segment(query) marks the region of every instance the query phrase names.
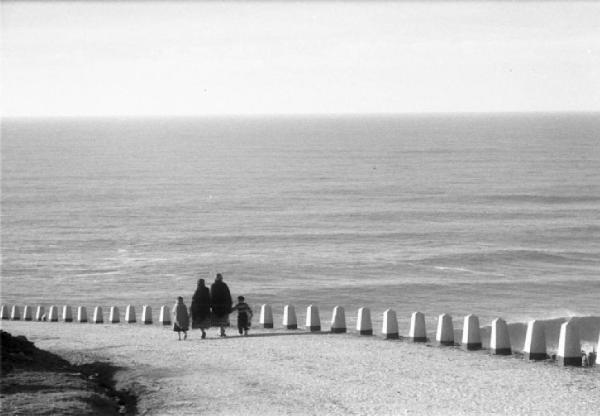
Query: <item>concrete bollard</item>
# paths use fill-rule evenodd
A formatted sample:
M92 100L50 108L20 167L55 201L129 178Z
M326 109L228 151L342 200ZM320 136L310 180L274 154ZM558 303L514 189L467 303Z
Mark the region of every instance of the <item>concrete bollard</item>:
M307 306L306 321L306 327L312 332L322 331L321 330L320 317L318 307L311 305Z
M9 320L10 318L10 316L8 306L3 304L0 309L0 319L5 320Z
M334 333L346 333L347 329L346 325L345 312L344 308L340 306L335 306L332 313L331 332Z
M152 310L151 306L147 305L143 305L142 312L142 323L148 325L153 323L152 316Z
M464 349L469 350L478 350L482 347L481 343L479 321L478 316L470 314L464 318L462 340L461 344Z
M72 322L73 320L72 308L70 306L66 305L63 306L62 318L64 322Z
M135 307L132 305L127 305L125 315L125 322L130 323L136 323L136 318Z
M398 325L396 313L393 309L388 309L383 312L382 334L385 339L399 339L399 334Z
M32 307L25 305L23 313L24 320L27 321L32 321L33 317L32 319L33 312L32 314Z
M490 344L490 348L491 354L496 355L508 355L512 354L510 339L507 323L502 318L498 318L493 320L491 326Z
M77 310L77 321L80 323L86 323L88 322L87 311L86 307L82 306L79 306Z
M58 322L58 307L57 307L53 305L51 306L50 307L48 317L48 321L53 322Z
M419 312L413 312L411 317L411 321L409 335L409 340L413 342L426 342L426 336L425 317L423 313Z
M159 321L162 325L166 326L171 324L170 313L169 307L164 305L160 307L159 316Z
M528 360L543 360L547 358L546 347L546 341L543 323L536 320L533 320L528 323L524 348L524 358Z
M45 309L43 306L39 305L38 306L36 310L35 319L37 321L41 321L44 319L45 315Z
M274 327L273 326L273 316L271 306L267 304L264 304L261 306L259 323L260 327L269 329Z
M439 315L438 319L438 323L436 333L436 341L439 345L444 346L454 346L454 329L452 317L451 315L444 313Z
M98 306L96 306L94 310L93 317L93 323L99 324L104 322L103 319L103 312L102 307Z
M110 323L120 323L120 312L118 307L114 306L113 305L110 309L109 320Z
M21 315L19 306L17 305L13 305L11 310L11 314L10 319L13 320L19 320L21 319Z
M574 322L568 321L561 325L557 358L558 364L562 366L575 366L579 367L582 366L581 343L579 329Z
M292 305L285 305L284 309L283 318L283 324L284 328L289 329L297 329L297 319L294 306Z
M361 307L358 311L357 324L356 328L360 335L373 335L373 332L370 312L369 308Z

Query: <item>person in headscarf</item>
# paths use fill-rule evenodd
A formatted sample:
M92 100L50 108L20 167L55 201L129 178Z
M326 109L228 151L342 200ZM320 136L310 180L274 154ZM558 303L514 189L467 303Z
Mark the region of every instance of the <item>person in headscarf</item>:
M229 315L232 309L232 300L229 288L225 282L224 284L222 275L218 273L214 282L211 286L210 292L212 313L212 326L216 326L220 328L220 336L225 338L225 327L229 327Z
M202 333L201 339L206 339L206 330L211 326L210 311L210 292L208 287L206 287L204 279L198 279L197 288L192 298L192 301L190 309L190 313L192 320L192 329L201 329Z
M184 340L187 339L187 332L189 329L189 317L187 307L184 303L182 297L178 297L177 301L174 306L172 310L173 322L173 330L178 333L179 340L181 340L181 332L185 333L184 334Z

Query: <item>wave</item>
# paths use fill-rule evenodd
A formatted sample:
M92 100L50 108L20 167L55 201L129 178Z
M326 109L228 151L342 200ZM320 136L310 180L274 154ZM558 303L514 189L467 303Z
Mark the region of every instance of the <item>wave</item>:
M600 195L576 195L568 196L550 195L528 194L508 194L504 195L498 194L500 195L493 195L485 196L484 199L494 201L529 203L552 204L565 204L588 203L596 203L600 202Z
M534 262L538 263L563 264L584 263L588 264L597 262L589 258L589 254L576 252L554 252L542 250L514 249L516 250L504 249L499 250L479 251L464 252L452 254L431 256L420 260L421 264L450 268L450 265L460 265L459 268L468 265L492 264L501 263L529 263Z

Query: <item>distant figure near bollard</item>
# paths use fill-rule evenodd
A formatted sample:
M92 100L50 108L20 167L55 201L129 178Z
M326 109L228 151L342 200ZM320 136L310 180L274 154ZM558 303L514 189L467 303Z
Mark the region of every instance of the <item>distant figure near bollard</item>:
M26 321L32 321L32 315L33 315L32 311L32 307L25 305L23 313L24 319Z
M543 322L533 320L528 323L524 348L524 358L528 360L544 360L547 358L546 345L546 341Z
M100 324L104 322L103 319L103 312L102 307L98 306L96 306L94 310L93 317L93 323Z
M163 305L160 309L159 317L159 321L163 326L167 326L171 324L170 311L168 306Z
M72 308L70 306L66 305L63 306L62 318L64 322L72 322L73 320Z
M130 323L136 323L136 318L135 307L132 305L127 305L125 315L125 322Z
M153 323L152 316L152 310L151 306L147 305L143 305L142 312L142 323L148 325Z
M45 309L43 306L39 305L36 310L35 319L37 321L42 321L45 315Z
M120 323L120 312L118 307L114 306L112 306L110 310L109 318L109 322L112 323Z
M346 325L345 312L344 308L340 306L335 306L333 309L331 327L331 333L346 333L347 329Z
M86 323L88 322L87 311L86 307L82 306L79 306L77 310L77 321L80 323Z
M509 333L507 324L502 318L498 318L493 320L491 326L490 344L490 348L491 354L496 355L511 355L512 353Z
M369 308L363 307L358 309L357 324L356 328L360 335L373 335L372 325L370 312Z
M318 307L311 305L307 306L306 321L306 327L312 332L316 332L321 331L320 317Z
M419 312L413 312L411 317L411 321L409 335L409 340L413 342L426 342L427 338L426 337L426 333L425 318L423 313Z
M269 329L273 328L273 316L271 306L267 304L262 304L260 312L259 325L263 328Z
M575 366L579 367L582 366L581 343L579 329L573 321L563 322L560 330L559 343L557 357L558 364L562 366Z
M11 314L10 319L13 320L20 320L21 318L20 309L18 305L13 305L11 310Z
M1 305L0 312L0 319L5 320L9 320L10 318L9 310L7 305Z
M48 321L53 322L58 322L58 307L51 305L49 311Z
M451 315L444 313L439 315L438 319L438 323L436 333L436 341L438 345L445 346L454 346L454 329L452 317Z
M397 318L395 311L391 309L386 309L383 314L382 333L385 339L399 339L399 334Z
M284 328L292 330L293 329L297 329L297 319L294 306L292 305L285 305L283 315L283 324Z
M478 316L470 314L464 318L462 338L461 346L467 350L478 350L482 347L481 343L479 321Z

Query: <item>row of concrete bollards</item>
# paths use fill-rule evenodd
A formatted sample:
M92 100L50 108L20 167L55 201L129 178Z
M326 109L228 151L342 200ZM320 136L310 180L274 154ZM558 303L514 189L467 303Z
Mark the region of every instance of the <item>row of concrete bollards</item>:
M34 313L33 308L28 305L24 307L22 316L18 305L13 305L9 314L7 305L2 305L0 311L0 319L7 320L44 321L59 322L59 307L51 305L46 313L44 306L37 306ZM93 311L92 319L88 320L87 308L84 306L77 307L75 319L71 306L63 305L60 315L60 320L67 322L74 322L85 323L89 322L96 323L104 323L104 316L102 307L96 306ZM144 324L152 324L153 322L151 305L143 305L141 318L140 322ZM170 310L168 307L163 305L160 309L159 318L159 323L166 325L171 325ZM135 307L132 305L127 305L124 318L124 322L129 323L137 323ZM121 323L121 318L119 308L113 305L109 312L109 323Z
M560 365L569 366L581 366L581 343L578 329L573 322L567 321L561 325L557 358ZM544 327L541 321L533 320L528 323L523 352L527 360L543 360L548 358ZM6 305L2 305L0 311L0 319L59 322L59 308L51 305L47 313L43 306L38 306L34 313L32 307L25 305L22 316L18 305L13 305L10 314ZM490 352L495 355L511 355L512 351L507 323L500 317L491 322ZM461 345L468 350L477 350L482 348L480 333L479 318L474 315L468 315L464 318ZM446 313L439 315L435 340L439 346L455 346L453 318ZM413 342L426 342L427 338L424 313L412 312L408 339ZM399 339L399 334L396 312L388 308L383 314L382 336L387 339ZM361 307L358 311L356 329L360 335L373 335L371 316L369 308ZM334 306L332 314L330 333L347 333L345 310L340 306ZM306 313L306 328L311 331L321 331L321 323L318 306L308 305ZM298 325L294 305L285 305L283 313L283 327L287 329L297 329ZM263 304L260 311L259 325L264 328L274 328L272 306ZM152 307L143 304L141 319L142 324L153 324ZM170 325L170 309L164 305L160 307L159 324ZM123 322L130 323L137 323L134 305L127 305ZM62 309L62 322L74 322L73 312L70 306L64 305ZM110 308L109 323L121 323L119 307L114 306ZM80 305L77 309L76 321L81 323L88 322L87 309ZM98 305L93 312L92 323L104 323L103 310ZM596 363L600 365L600 354L596 359ZM597 349L600 350L600 336Z
M557 358L559 364L566 366L582 366L580 333L574 322L568 321L561 325ZM533 320L528 323L525 343L523 351L526 359L531 360L543 360L548 358L544 328L542 322ZM489 349L493 355L511 355L512 351L508 326L505 320L499 318L492 320ZM479 321L478 317L471 314L464 317L461 345L468 350L478 350L482 348ZM439 315L436 333L436 343L441 346L455 346L453 318L446 313ZM426 342L427 338L424 313L419 312L412 312L408 339L413 342ZM398 323L395 311L388 309L383 314L382 335L387 339L399 339ZM356 329L360 335L372 335L373 331L370 312L368 308L360 307L358 311ZM333 309L330 331L334 333L345 333L347 329L344 308L336 305ZM305 327L312 331L321 331L319 311L316 306L311 305L307 307ZM297 329L297 320L294 307L290 305L284 306L283 323L284 328L291 329ZM271 306L264 303L261 307L259 325L264 328L273 328L273 316ZM598 356L595 363L600 364L600 356ZM600 351L600 336L597 344Z

